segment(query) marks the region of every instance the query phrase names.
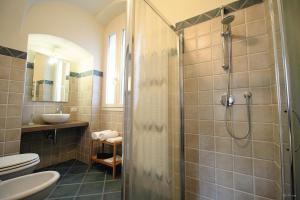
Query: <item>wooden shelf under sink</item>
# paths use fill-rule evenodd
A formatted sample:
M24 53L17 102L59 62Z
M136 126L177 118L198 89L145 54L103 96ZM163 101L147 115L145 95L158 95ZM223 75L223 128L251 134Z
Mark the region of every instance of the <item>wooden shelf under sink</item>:
M22 129L22 134L24 133L28 133L40 131L52 130L59 129L69 128L78 127L85 127L89 126L89 124L88 122L78 121L70 121L72 122L68 122L57 124L41 124L27 125L23 125L21 131Z

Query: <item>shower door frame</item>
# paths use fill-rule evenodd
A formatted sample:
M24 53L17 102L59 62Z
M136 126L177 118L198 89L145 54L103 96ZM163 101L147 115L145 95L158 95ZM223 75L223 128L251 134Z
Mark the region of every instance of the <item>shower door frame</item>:
M124 142L122 147L123 157L122 189L121 194L122 200L129 200L128 194L129 188L129 181L127 178L129 174L130 163L128 157L131 153L128 144L129 141L132 137L131 132L132 134L132 109L133 105L132 98L132 94L134 90L132 83L134 78L134 51L135 37L134 33L135 29L135 0L127 0L127 12L126 43L125 68L124 99L124 136L123 138ZM185 158L184 147L184 118L183 77L183 32L181 31L177 32L175 28L155 7L149 0L143 0L178 36L177 49L178 53L179 75L179 88L180 118L180 200L185 200L185 166L184 162Z
M281 179L282 195L282 199L285 199L285 197L289 197L293 200L296 200L296 193L295 170L294 139L293 122L292 117L293 113L292 102L292 95L290 77L290 65L288 56L288 51L286 38L287 38L285 27L283 11L283 4L282 0L269 0L269 10L271 14L272 22L272 31L273 35L274 51L276 78L277 90L278 108L278 112L280 128L280 140L281 146L280 150L281 156ZM289 155L290 187L290 194L285 194L285 179L289 179L285 175L285 168L284 161L285 157L284 148L284 132L283 132L281 115L283 114L282 110L286 111L287 115L289 144ZM274 9L273 5L276 2L278 10L278 15L280 34L280 44L282 48L282 59L284 78L285 84L285 88L281 88L280 77L280 73L279 62L277 52L277 44L276 39L274 13ZM285 97L287 104L285 108L282 107L281 102ZM286 96L282 97L280 90L286 90Z

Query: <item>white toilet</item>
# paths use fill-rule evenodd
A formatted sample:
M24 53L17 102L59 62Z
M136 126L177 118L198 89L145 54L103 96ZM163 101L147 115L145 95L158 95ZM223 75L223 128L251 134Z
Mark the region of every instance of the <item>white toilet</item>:
M9 156L5 156L0 158L0 180L4 181L5 180L21 176L32 173L36 167L39 162L40 162L39 155L34 153L27 153L25 154L20 154Z
M47 198L47 197L55 186L60 176L58 172L54 171L47 171L43 172L35 173L11 179L4 181L0 181L0 199L3 200L42 200Z

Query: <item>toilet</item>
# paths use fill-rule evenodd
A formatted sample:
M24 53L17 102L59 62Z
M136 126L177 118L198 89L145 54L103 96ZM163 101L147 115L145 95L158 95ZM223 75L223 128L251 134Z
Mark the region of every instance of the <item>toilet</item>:
M55 186L60 176L59 172L53 171L46 171L42 172L30 174L11 179L4 181L0 181L0 199L3 200L41 200L46 199Z
M20 154L8 156L1 157L0 160L0 180L4 181L5 180L21 176L32 173L36 167L39 163L40 162L39 155L34 153L27 153L25 154Z

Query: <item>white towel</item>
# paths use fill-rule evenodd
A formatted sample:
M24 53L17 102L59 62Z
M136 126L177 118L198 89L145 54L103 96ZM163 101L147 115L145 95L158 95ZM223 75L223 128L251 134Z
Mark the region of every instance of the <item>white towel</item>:
M106 141L111 143L120 142L122 141L122 137L116 137L112 138L106 139Z
M106 130L104 131L96 132L92 132L91 136L93 140L102 140L102 141L107 139L110 138L118 137L119 135L117 131Z
M106 162L113 163L113 157L109 158L104 160ZM118 155L116 157L116 161L118 161L122 160L122 157Z

